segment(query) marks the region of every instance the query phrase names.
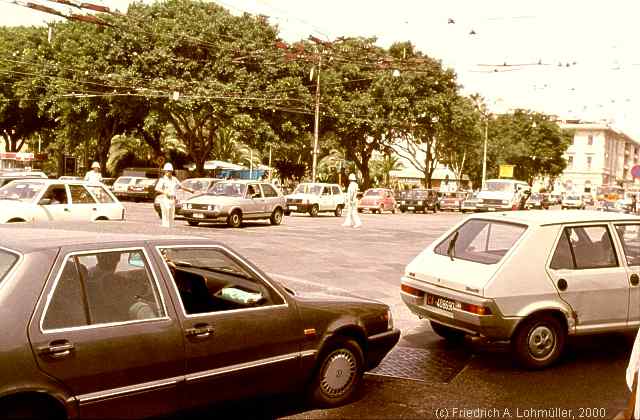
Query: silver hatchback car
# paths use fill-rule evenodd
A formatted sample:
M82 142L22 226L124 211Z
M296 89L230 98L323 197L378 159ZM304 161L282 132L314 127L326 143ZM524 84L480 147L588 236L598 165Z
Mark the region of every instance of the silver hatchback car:
M206 192L192 197L183 204L181 213L187 220L189 225L196 226L202 223L225 222L232 227L241 227L243 220L269 219L272 225L278 225L282 222L286 201L280 190L268 182L245 180L230 180L217 183Z

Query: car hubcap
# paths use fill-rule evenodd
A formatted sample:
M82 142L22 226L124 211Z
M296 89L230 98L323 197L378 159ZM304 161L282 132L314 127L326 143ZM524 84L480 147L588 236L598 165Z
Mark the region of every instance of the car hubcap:
M278 211L275 215L275 219L276 223L280 223L280 222L282 218L282 213Z
M340 396L348 390L356 375L356 363L354 355L349 351L345 349L340 349L333 353L328 359L324 368L320 385L323 392L327 395L334 397Z
M556 342L554 332L547 326L541 325L534 328L529 335L528 342L529 350L533 357L537 359L543 359L547 357L551 354L555 347Z
M232 217L232 222L235 226L236 225L239 223L239 218L237 214L234 214Z

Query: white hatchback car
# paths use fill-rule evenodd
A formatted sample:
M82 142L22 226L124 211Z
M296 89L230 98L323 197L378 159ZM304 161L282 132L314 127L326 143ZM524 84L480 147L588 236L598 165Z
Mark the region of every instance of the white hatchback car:
M508 340L521 363L530 368L543 368L555 362L562 352L567 336L637 329L640 325L640 217L592 211L554 210L545 212L525 211L473 215L459 223L419 254L407 267L401 282L401 298L413 313L429 320L434 331L447 339L459 339L468 334L498 341Z
M285 214L288 215L293 212L304 213L309 213L310 216L315 217L321 212L332 212L336 217L340 217L345 206L345 196L338 184L318 183L300 183L292 193L286 196L286 207Z
M90 184L83 181L66 181L42 179L25 179L13 181L0 188L0 223L14 222L65 221L124 220L124 207L108 189L103 185Z

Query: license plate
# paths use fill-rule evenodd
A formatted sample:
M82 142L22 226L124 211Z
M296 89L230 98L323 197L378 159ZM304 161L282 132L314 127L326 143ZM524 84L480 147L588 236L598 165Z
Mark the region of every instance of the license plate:
M452 313L455 307L455 302L451 300L440 297L435 297L434 301L434 305L438 308Z
M292 205L288 206L288 209L291 210L297 210L297 206L290 206Z
M495 211L495 208L490 207L489 206L488 211Z
M204 218L204 214L200 213L194 213L193 216L193 218L203 219Z
M416 208L414 206L410 206L409 205L408 210L413 210Z

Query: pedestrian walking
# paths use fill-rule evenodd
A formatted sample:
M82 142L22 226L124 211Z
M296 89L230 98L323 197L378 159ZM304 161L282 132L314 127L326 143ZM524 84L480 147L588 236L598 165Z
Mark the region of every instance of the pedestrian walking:
M91 184L100 184L102 181L101 168L99 162L95 161L94 161L91 166L91 171L87 172L84 178L84 180L89 182Z
M159 200L161 210L162 224L163 227L173 227L175 214L175 202L177 189L180 187L180 182L173 174L173 165L170 163L166 163L163 168L164 176L157 182L155 190L162 195Z
M362 224L362 223L358 214L358 201L357 197L358 189L358 185L356 181L356 177L353 173L349 175L349 179L350 183L347 189L345 204L345 209L347 213L346 218L342 226L347 227L359 228Z
M628 404L627 409L617 415L614 419L640 419L640 395L637 391L638 383L638 377L640 369L640 330L636 336L636 337L628 365L626 372L626 382L631 394Z

